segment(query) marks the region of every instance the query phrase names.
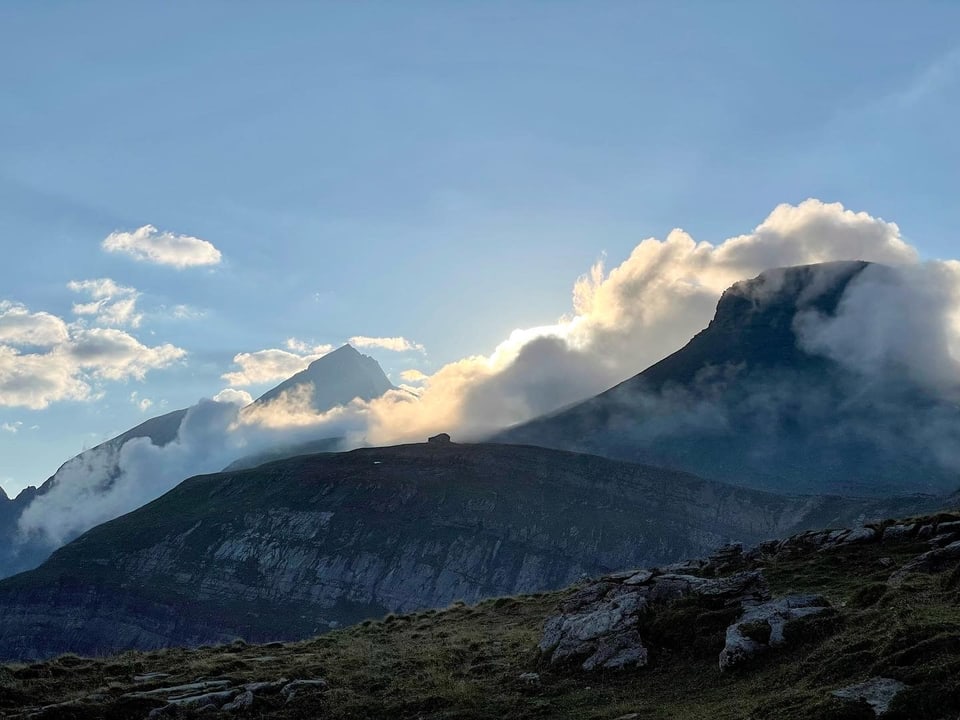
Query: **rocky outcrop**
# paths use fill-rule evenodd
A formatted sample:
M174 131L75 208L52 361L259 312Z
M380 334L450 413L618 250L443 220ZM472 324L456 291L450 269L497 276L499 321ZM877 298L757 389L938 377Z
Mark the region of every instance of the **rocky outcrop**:
M547 621L538 648L550 664L565 663L576 660L584 671L600 669L619 669L630 665L643 667L649 661L649 653L638 627L642 615L656 612L662 606L693 595L732 605L756 601L768 595L761 573L748 571L717 579L649 570L608 576L581 589L560 605L560 613Z
M756 605L745 603L745 610L739 620L727 629L725 646L719 656L719 667L722 672L752 660L771 649L779 648L787 644L785 629L790 621L825 613L831 610L829 602L819 595L807 595L790 595Z

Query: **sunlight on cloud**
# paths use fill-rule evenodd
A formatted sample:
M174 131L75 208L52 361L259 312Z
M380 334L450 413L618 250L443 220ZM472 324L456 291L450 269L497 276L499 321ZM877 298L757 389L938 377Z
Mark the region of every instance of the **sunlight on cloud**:
M124 331L113 328L86 328L78 324L69 325L60 318L45 312L31 313L25 306L4 301L0 303L0 406L17 406L41 410L54 402L69 400L89 400L99 395L94 383L111 380L143 379L148 371L165 367L185 356L185 351L170 344L149 347Z
M152 225L145 225L132 232L114 232L102 241L102 247L105 251L121 253L128 255L136 260L171 266L180 269L197 266L206 266L220 264L222 257L221 252L209 241L186 235L178 235L166 231L162 232Z
M139 327L144 315L136 313L136 303L140 293L133 288L119 285L109 278L102 278L82 281L70 281L67 286L72 291L89 295L92 302L73 304L73 312L78 315L93 316L96 322L105 325Z
M333 347L328 345L317 346L311 349L292 338L287 341L287 346L296 348L297 352L293 352L275 348L246 353L240 353L234 356L233 362L241 368L237 371L225 373L220 377L232 386L246 386L283 380L307 367L310 363L328 353ZM304 351L308 354L298 354Z
M356 347L363 348L378 348L395 352L406 352L413 351L425 353L425 347L421 344L409 340L403 337L378 337L354 336L349 338L349 343Z

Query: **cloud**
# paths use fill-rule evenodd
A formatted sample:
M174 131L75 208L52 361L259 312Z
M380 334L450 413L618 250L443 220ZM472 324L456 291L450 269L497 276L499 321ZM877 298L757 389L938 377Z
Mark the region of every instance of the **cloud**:
M814 199L795 206L781 204L751 232L718 243L698 242L680 228L673 231L663 240L649 238L639 243L625 261L608 271L601 260L574 284L572 312L550 325L516 330L488 356L468 357L445 366L424 381L419 400L405 393L391 393L369 404L367 438L374 443L419 439L443 429L475 438L597 393L637 373L681 347L710 321L720 294L730 285L773 267L858 258L893 265L916 264L919 254L903 240L896 224Z
M253 397L247 391L230 388L226 388L218 393L212 398L214 402L229 403L241 406L246 406L253 402Z
M429 376L421 371L416 369L408 369L400 372L400 377L407 382L416 384L421 383L428 379Z
M0 425L0 430L13 434L16 434L23 425L22 421L16 421L12 422L5 422Z
M68 288L75 292L88 294L91 298L91 302L73 304L73 312L78 315L94 316L96 322L103 325L139 327L144 315L136 313L136 303L140 294L134 288L122 286L108 278L101 278L81 281L69 281Z
M311 348L292 338L287 341L287 346L295 348L295 352L275 348L246 353L240 353L234 356L233 362L241 367L238 371L225 373L221 377L232 387L253 385L283 380L305 369L310 363L333 350L331 345L322 345Z
M101 382L144 378L148 371L165 367L185 356L185 351L170 344L149 347L122 330L111 328L87 328L77 324L68 325L60 318L43 312L33 313L21 305L3 301L0 305L0 406L42 409L55 402L70 400L88 400L97 396L97 384Z
M354 336L349 338L349 343L357 347L364 348L369 348L373 347L396 352L406 352L413 351L425 353L425 347L421 344L414 342L402 337L376 337Z
M288 350L305 355L323 355L327 354L335 349L332 344L318 344L314 345L291 336L285 342L285 346Z
M309 393L300 389L261 406L240 408L251 396L230 387L188 414L174 443L158 449L145 439L128 442L115 458L102 458L71 469L71 481L33 504L22 522L23 531L66 536L141 505L192 474L218 470L241 455L303 439L346 436L352 444L420 441L437 432L449 431L458 439L469 440L607 389L678 349L709 322L722 291L771 267L836 260L865 259L893 265L899 282L864 274L864 285L844 299L844 311L832 322L811 315L800 330L809 349L872 374L874 369L912 362L917 377L947 383L953 368L947 360L923 358L920 348L957 357L956 288L960 286L955 263L920 265L916 250L904 242L896 224L811 199L797 206L781 205L751 232L716 243L698 242L680 229L663 239L644 239L622 263L610 269L601 261L573 284L571 311L551 324L516 330L488 355L465 357L428 376L409 370L402 377L420 385L416 394L400 389L369 402L355 402L322 414L312 410ZM307 366L322 349L291 337L284 349L273 349L236 355L237 371L223 376L233 386L283 379ZM715 406L695 398L670 398L686 408L675 422L698 427L725 422ZM783 387L773 382L763 393L747 400L758 416L779 404ZM903 326L931 311L941 318L912 335ZM891 287L903 314L889 313L881 294ZM843 345L851 336L865 339L858 353ZM818 395L808 399L813 410L833 400ZM669 430L659 426L648 428L653 433ZM0 398L5 395L0 374Z
M68 328L66 323L60 318L45 312L32 313L23 305L6 301L0 301L0 343L18 347L30 346L49 347L65 342L68 337Z
M166 231L162 232L152 225L145 225L132 232L114 232L102 241L102 248L106 251L126 254L137 260L184 269L190 267L215 265L220 263L222 258L221 252L209 241L186 235L178 235Z
M151 399L140 397L138 391L133 391L130 395L130 402L139 408L140 412L147 412L154 404Z

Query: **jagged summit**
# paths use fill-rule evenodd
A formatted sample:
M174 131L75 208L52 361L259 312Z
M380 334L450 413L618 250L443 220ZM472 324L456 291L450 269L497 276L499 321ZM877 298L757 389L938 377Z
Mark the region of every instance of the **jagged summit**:
M277 399L284 393L290 394L304 392L312 393L311 406L320 413L340 405L345 405L355 399L371 400L395 388L374 358L361 353L349 344L346 344L314 361L304 370L294 375L258 398L254 404L261 404Z

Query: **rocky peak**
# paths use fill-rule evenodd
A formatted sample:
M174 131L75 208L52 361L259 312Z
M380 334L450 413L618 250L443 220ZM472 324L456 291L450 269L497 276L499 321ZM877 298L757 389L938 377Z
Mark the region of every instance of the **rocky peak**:
M305 389L311 393L311 404L316 411L321 412L349 403L355 399L372 400L395 388L375 359L359 352L348 343L339 348L314 361L304 370L294 375L258 398L254 404L262 404L277 399L284 393L298 393Z

